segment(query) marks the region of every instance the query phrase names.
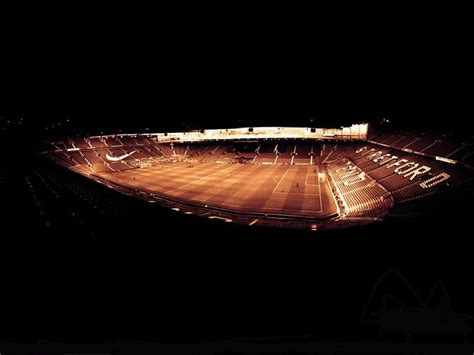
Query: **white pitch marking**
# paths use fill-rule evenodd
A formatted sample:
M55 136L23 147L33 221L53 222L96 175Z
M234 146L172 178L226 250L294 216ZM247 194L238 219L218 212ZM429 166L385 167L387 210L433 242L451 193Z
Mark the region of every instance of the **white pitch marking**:
M306 174L305 181L305 186L318 186L318 184L308 184L307 181L307 177L309 176L313 176L313 174Z
M322 212L323 208L322 201L322 196L320 183L319 178L319 168L317 165L317 171L318 177L317 182L318 180L318 189L320 200L320 209Z
M278 188L280 184L283 180L290 169L287 169L283 175L282 176L277 185L274 189L272 193L276 193L275 192Z
M217 216L210 216L207 218L212 219L217 219L222 220L228 223L232 222L232 219L225 218Z
M278 178L279 179L280 177L280 180L283 175L277 175L273 177L273 182L276 182Z
M315 193L301 192L274 192L274 194L284 194L293 195L291 194L306 195L310 196L313 195L320 195L319 193Z
M253 225L260 219L257 219L253 220L253 221L249 223L249 225Z

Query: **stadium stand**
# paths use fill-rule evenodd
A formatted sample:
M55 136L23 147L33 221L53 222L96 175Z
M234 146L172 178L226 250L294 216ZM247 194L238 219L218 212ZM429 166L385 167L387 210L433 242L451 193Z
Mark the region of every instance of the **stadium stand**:
M137 136L135 139L135 141L138 143L136 144L143 145L149 145L150 143L145 136Z
M393 200L387 190L386 190L374 180L367 176L363 171L347 160L342 159L327 167L328 172L340 193L340 197L344 202L346 209L344 217L358 217L362 216L371 219L379 219L385 216L393 204Z
M186 150L188 145L187 144L179 143L173 143L172 146L174 150L174 154L177 155L185 155Z
M474 143L471 137L461 137L450 134L438 135L430 133L420 133L397 132L389 134L385 133L373 136L370 142L411 152L434 157L441 157L453 160L474 167L472 156L474 152ZM412 141L406 144L405 143L412 139Z
M346 146L342 144L335 144L337 145L333 146L332 145L328 147L330 149L327 156L325 158L325 163L329 163L334 161L338 159L339 157L343 156L346 151ZM315 163L319 163L320 159L317 157L321 157L321 150L317 149L315 155ZM312 149L315 149L314 145Z
M301 141L296 144L296 153L294 156L292 163L295 164L300 164L309 165L311 160L311 157L313 142Z
M392 147L399 148L403 148L417 141L417 137L416 133L414 133L406 132L402 137L391 144Z
M86 148L93 148L89 143L89 139L87 138L74 138L72 141L73 148L85 149Z
M278 154L277 162L281 164L288 164L290 163L294 153L296 146L294 142L293 141L289 141L283 140L284 141L279 141L277 144L277 156Z
M167 156L171 156L172 155L172 151L170 145L168 144L160 144L155 146L162 154L163 155Z
M336 144L330 143L323 143L321 148L320 153L319 159L318 159L320 163L324 163L329 160L332 160L332 158L330 159L331 156L336 146Z
M68 153L76 164L77 165L87 165L87 162L83 155L80 151L70 151Z
M107 145L107 146L111 147L118 146L122 146L122 144L119 140L118 138L114 137L107 137L104 139Z
M422 134L418 136L417 136L415 140L404 147L405 148L412 150L416 152L420 152L427 148L429 146L434 142L434 138L431 135L427 134Z
M92 147L95 148L100 148L107 147L107 144L103 141L105 141L98 137L92 137L89 142Z
M55 151L49 155L50 159L65 167L70 167L76 165L77 165L70 157L69 158L65 152L61 152Z
M462 146L460 143L451 137L444 136L434 141L436 142L422 151L422 152L429 155L446 157Z
M251 164L268 164L280 169L284 165L297 165L293 169L305 169L304 165L317 165L321 174L326 175L339 212L338 222L333 225L354 225L370 223L391 216L413 215L429 210L429 204L456 196L473 182L474 145L472 141L448 135L440 136L428 133L409 132L380 133L367 142L317 141L298 139L239 140L188 142L156 142L145 136L129 135L67 139L47 145L45 156L60 165L83 175L93 175L107 173L116 173L127 170L165 164L188 163Z
M63 142L59 142L55 144L61 149L74 149L76 148L73 141L69 139L65 139Z
M257 156L255 160L255 162L265 164L272 164L274 163L277 156L276 153L276 149L277 143L274 141L265 141L261 143L257 149Z
M131 136L120 136L119 138L121 142L124 146L136 146L137 144L137 140L136 142L135 137Z

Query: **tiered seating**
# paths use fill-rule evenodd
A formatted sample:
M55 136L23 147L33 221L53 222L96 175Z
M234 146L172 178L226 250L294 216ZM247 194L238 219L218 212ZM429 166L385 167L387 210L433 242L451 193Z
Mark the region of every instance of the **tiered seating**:
M379 218L388 212L392 204L391 198L383 198L386 193L379 185L374 185L372 186L365 186L361 189L357 189L344 195L349 207L349 214L351 217L358 216L370 216L374 218Z
M431 145L435 142L435 138L433 136L426 134L422 135L419 135L415 141L405 146L404 148L413 150L414 151L419 152L425 149Z
M417 134L411 133L405 133L400 139L394 142L394 143L390 145L397 148L403 148L417 141Z
M82 152L84 156L91 165L92 169L96 172L103 172L112 171L114 170L110 169L106 162L93 150L84 150Z
M99 158L95 152L96 151L90 150L86 150L82 152L84 156L90 164L99 163L103 163L103 160Z
M156 157L162 157L166 156L164 152L161 149L159 144L155 144L157 145L151 145L146 147L150 152L150 154Z
M218 148L207 161L223 163L228 163L233 162L237 155L235 150L232 146L220 145Z
M100 148L107 147L107 146L101 139L97 137L93 137L92 139L91 137L89 143L95 148Z
M274 141L266 141L261 144L258 149L258 156L255 161L259 163L272 163L275 161L276 155L276 142Z
M322 145L320 144L313 144L313 165L319 165L321 162L320 158L321 154Z
M402 138L402 137L401 133L396 133L392 134L383 134L377 138L377 142L388 145L391 145L395 143Z
M365 172L368 172L380 166L379 163L375 162L371 160L367 160L360 162L356 165L360 168Z
M109 161L108 166L115 171L122 171L127 170L132 168L130 165L125 162L127 161L119 161L117 162L110 162Z
M378 179L379 177L376 178L381 171L381 170L386 169L385 164L386 166L387 162L382 160L380 161L374 161L374 159L370 159L373 153L369 153L362 155L354 155L352 161L360 168L367 173L372 177ZM404 158L408 154L404 152L386 148L378 149L378 146L376 152L382 151L382 156L386 154L390 154L391 156L395 156L399 158Z
M440 156L445 157L447 156L458 148L462 146L461 142L458 141L450 137L441 137L441 138L437 140L437 143L423 150L423 153L435 156Z
M209 146L208 148L204 150L204 152L194 158L201 162L214 162L218 161L221 157L222 156L226 154L226 151L227 147L216 144L216 145Z
M137 142L134 137L127 136L123 136L119 138L121 139L120 140L124 146L133 146L137 145Z
M163 154L161 155L170 156L172 155L172 151L170 145L166 143L162 143L164 144L158 144L154 146Z
M390 215L395 216L409 216L424 215L428 212L432 213L442 209L442 213L456 213L451 211L446 211L446 206L456 206L461 194L469 196L469 200L474 196L474 192L472 186L466 187L462 186L458 188L454 188L440 187L433 191L420 195L413 193L416 197L407 198L402 196L397 196L398 201L390 212Z
M68 139L64 140L63 145L64 146L66 147L64 148L62 146L58 145L59 148L62 149L72 149L76 148L73 143L75 142L71 141L73 140Z
M85 149L88 148L92 148L92 147L86 140L86 138L74 138L73 140L73 144L75 148Z
M384 193L370 189L373 198L382 195L385 199L391 194L397 205L395 215L403 211L404 214L417 213L413 208L421 208L422 204L415 202L419 200L423 200L427 197L445 194L446 190L451 190L474 180L471 171L463 166L450 164L428 157L415 154L411 154L398 150L370 144L363 144L359 147L350 147L341 157L347 157L329 165L329 170L334 175L338 173L348 172L351 166L351 162L363 171L385 189ZM353 211L359 208L354 206L364 200L364 190L368 188L363 186L364 182L357 182L349 186L342 184L335 176L334 180L344 197L353 216L365 214ZM405 169L406 173L398 174L394 172L397 168L408 163L417 163L416 169L422 169L429 166L429 170L414 176L409 175L411 170ZM458 156L468 153L470 149L466 146L462 149L458 149ZM425 140L420 146L429 144L429 137L422 137L416 141ZM380 159L374 162L376 158L389 153L387 160ZM370 210L374 211L379 208L373 205ZM393 164L401 159L405 159L399 164ZM381 155L374 155L380 151ZM432 201L438 200L434 196ZM366 150L360 149L365 146ZM350 157L350 161L346 159Z
M184 143L175 143L174 145L173 143L174 150L176 155L185 155L185 152L188 145Z
M372 138L373 141L400 149L408 149L414 152L432 156L442 157L465 163L473 167L474 161L473 155L474 151L474 143L471 138L464 138L451 135L447 135L439 136L427 133L421 133L397 132L392 134L384 133Z
M296 154L293 160L294 165L295 164L309 164L310 162L310 153L312 153L312 142L298 142L296 146Z
M425 195L433 193L445 187L447 184L437 185L435 189L423 189L420 185L419 181L406 186L401 188L397 190L392 193L396 202L399 203L405 202L414 199L423 197Z
M142 136L139 136L135 138L135 142L136 140L137 144L142 145L149 145L152 143L148 141L146 137Z
M278 157L277 162L280 163L286 164L290 163L292 156L292 154L295 148L295 143L291 141L279 141L277 145L277 151Z
M404 174L398 174L394 173L395 166L390 168L382 167L377 170L381 170L385 169L391 173L384 177L377 180L379 183L389 190L393 191L401 188L428 176L439 173L446 167L444 164L431 159L424 158L419 156L410 155L405 157L411 161L420 164L420 166L425 165L429 166L431 169L428 174L424 174L411 180L404 177Z
M58 163L59 164L65 167L70 167L76 165L77 165L72 159L67 156L65 152L52 152L52 155L50 155L51 159Z
M72 160L78 165L87 165L87 161L84 158L80 151L71 151L67 153L67 154L71 156Z
M143 151L144 153L145 154L150 157L160 157L161 155L159 151L153 148L153 146L148 145L143 145L139 147L139 150Z
M121 146L122 144L119 139L119 138L110 137L106 137L105 139L107 146L111 147L116 146Z
M65 150L67 149L65 144L63 143L58 143L54 144L44 144L44 150L42 151L48 151L61 150Z
M390 190L395 190L407 185L410 184L410 181L404 178L403 175L393 174L393 173L382 179L378 180L378 182L384 186L386 188Z
M151 157L151 154L143 147L142 146L135 148L135 150L136 151L133 155L133 159L140 159L147 158Z
M373 218L379 218L388 213L389 210L393 203L393 200L387 192L377 182L366 175L352 163L341 161L328 167L328 171L333 181L341 193L343 198L347 205L348 210L346 212L347 216L354 217L363 216ZM352 175L348 174L352 171Z
M328 162L337 160L340 157L345 156L346 150L347 150L345 146L342 144L337 144L332 150L330 157L329 156L326 160L326 164Z
M202 159L207 156L211 154L218 146L217 144L208 143L204 142L201 142L197 143L189 144L188 147L187 156L193 159Z
M319 159L321 163L325 163L329 158L332 154L336 145L337 144L331 143L324 143L322 146L320 153L320 157Z
M251 159L255 158L256 154L256 151L259 145L257 142L247 142L239 143L241 142L236 142L231 150L231 151L235 151L238 157L247 159Z
M474 145L468 142L465 142L457 149L448 155L447 157L458 161L464 161L467 157L473 153L474 153Z
M345 151L341 154L340 158L347 158L352 161L357 161L357 159L361 158L361 153L360 155L359 149L369 145L366 143L353 143L345 146ZM381 148L383 147L379 147L377 148Z
M383 166L378 165L378 167L371 170L367 172L368 175L375 180L378 181L387 177L393 174L393 169L387 169L386 166L382 165Z

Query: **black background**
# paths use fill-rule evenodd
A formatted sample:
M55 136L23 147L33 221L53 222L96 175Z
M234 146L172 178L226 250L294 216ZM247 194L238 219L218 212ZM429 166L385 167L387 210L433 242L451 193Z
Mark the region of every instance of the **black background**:
M52 233L37 227L24 207L29 199L21 192L24 175L30 173L29 154L41 139L86 133L133 132L269 125L332 127L389 117L395 127L459 133L470 136L470 91L471 73L466 21L460 15L433 9L360 9L317 10L192 8L180 9L61 9L59 15L38 16L33 8L19 13L5 25L7 43L2 51L1 114L13 122L2 133L3 162L8 166L5 188L2 273L8 282L2 287L5 341L34 342L38 339L72 342L113 341L119 339L140 339L150 341L191 342L246 337L311 335L312 339L341 342L378 337L356 323L376 278L391 268L401 271L424 296L437 279L445 280L455 310L472 315L469 263L469 201L463 201L446 216L330 233L312 233L216 224L156 211L142 219L133 214L129 221L112 220L112 234L105 222L92 226L96 237L81 239L79 233L64 228ZM50 127L69 118L71 123L60 129Z

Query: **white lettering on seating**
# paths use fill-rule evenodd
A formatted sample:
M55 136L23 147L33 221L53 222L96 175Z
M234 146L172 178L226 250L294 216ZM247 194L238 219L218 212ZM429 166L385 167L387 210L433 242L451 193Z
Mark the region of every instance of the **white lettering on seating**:
M405 178L407 178L410 176L411 176L409 180L412 181L415 177L423 174L431 170L431 168L427 166L422 166L417 169L410 172L404 175Z
M394 156L392 156L388 159L381 160L383 161L379 164L382 165L386 164L391 161L394 160L398 159L398 157L393 155Z
M392 155L389 153L382 155L379 157L377 157L376 159L372 160L376 163L381 160L383 160L388 158Z
M434 186L450 178L450 175L444 172L426 180L419 184L420 187L424 189L433 187Z
M381 151L379 151L375 153L370 155L366 158L368 158L368 160L373 160L373 159L378 157L382 155L384 153Z
M377 151L373 148L369 150L365 146L355 151L358 153L362 153L362 155L367 155L368 160L371 160L375 163L379 163L380 166L385 165L386 169L395 167L394 173L401 175L405 178L409 178L411 182L417 177L426 173L431 170L431 167L424 165L420 167L420 163L412 162L406 159L397 160L399 156L392 155L389 153L383 154L383 151ZM423 188L428 188L436 185L450 178L450 175L445 173L441 173L419 184ZM349 179L355 176L357 172L353 171L356 167L352 166L348 169L344 168L345 172L339 176L342 179ZM343 183L347 185L359 180L357 178ZM362 178L360 175L359 179Z
M410 162L396 168L394 171L394 173L400 174L398 175L404 174L412 170L417 168L419 165L418 163Z
M365 155L372 152L376 151L377 150L373 148L369 150L362 153L362 155Z
M401 160L392 163L386 166L387 169L392 167L395 166L399 166L403 164L404 163L408 162L408 160L404 159L399 159Z

